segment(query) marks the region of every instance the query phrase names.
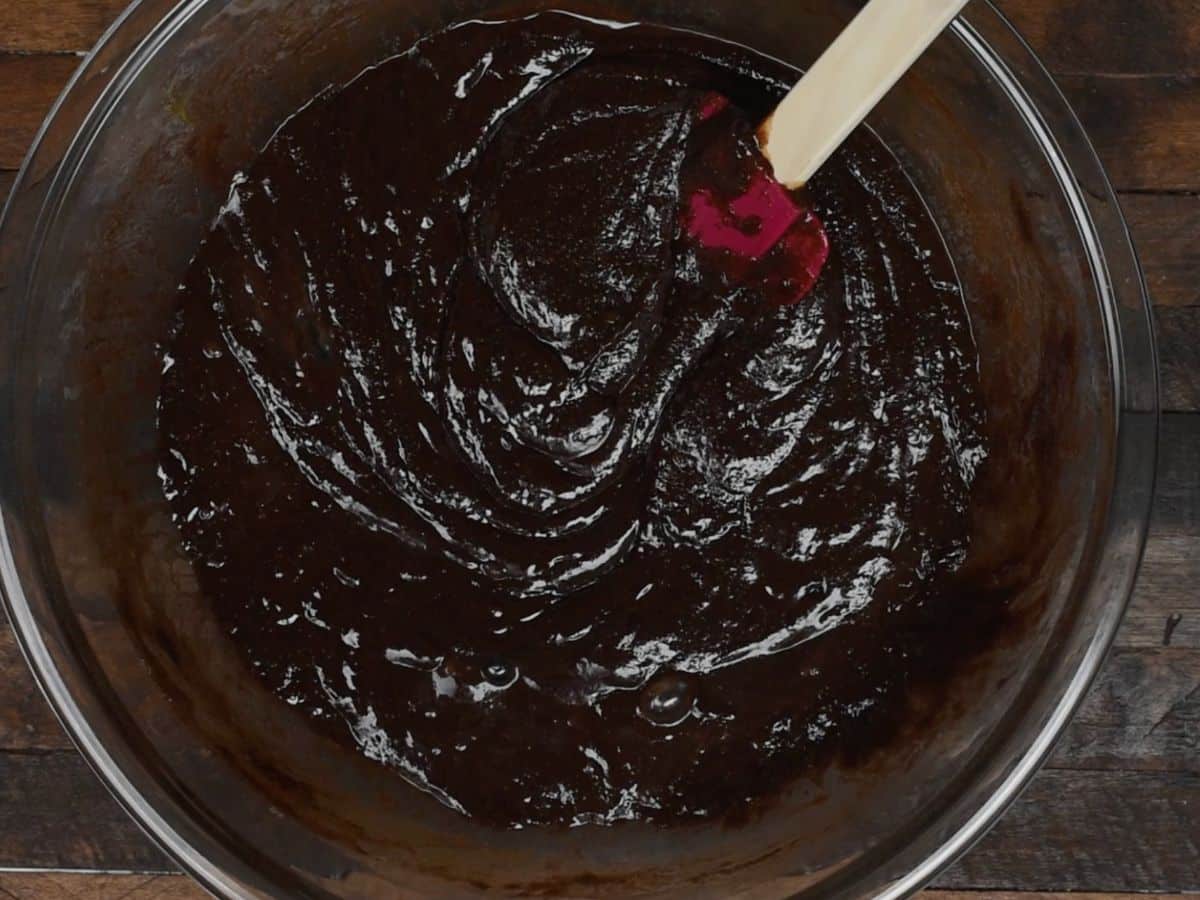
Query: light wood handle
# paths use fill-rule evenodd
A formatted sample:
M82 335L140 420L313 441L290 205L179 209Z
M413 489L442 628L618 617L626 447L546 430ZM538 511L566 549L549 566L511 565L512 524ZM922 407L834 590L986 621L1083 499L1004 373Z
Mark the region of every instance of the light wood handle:
M853 131L970 0L871 0L781 103L773 115L763 125L759 135L763 152L774 168L776 178L790 188L802 187Z

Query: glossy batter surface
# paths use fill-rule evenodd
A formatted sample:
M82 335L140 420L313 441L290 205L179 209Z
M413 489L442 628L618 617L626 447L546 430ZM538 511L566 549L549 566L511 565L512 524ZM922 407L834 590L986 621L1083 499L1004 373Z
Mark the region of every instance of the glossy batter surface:
M933 222L893 157L870 134L858 133L811 187L811 201L829 229L833 252L813 291L780 248L755 265L697 245L686 228L696 190L735 188L705 161L715 124L745 143L795 74L748 51L700 36L549 14L521 21L465 24L432 36L295 114L237 183L180 289L178 326L163 354L160 477L204 593L258 675L304 720L396 771L398 791L416 787L466 816L503 827L737 818L837 756L858 757L887 744L905 720L910 689L951 675L985 618L957 586L973 477L983 460L975 351L953 266ZM732 100L731 110L712 116L714 92Z

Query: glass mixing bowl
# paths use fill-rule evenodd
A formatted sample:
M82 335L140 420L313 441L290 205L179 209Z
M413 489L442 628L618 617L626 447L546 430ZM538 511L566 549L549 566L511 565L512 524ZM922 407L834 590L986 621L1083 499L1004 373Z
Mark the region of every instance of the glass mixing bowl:
M140 0L120 19L85 62L49 118L17 181L0 231L3 583L8 609L31 665L73 738L129 812L190 872L221 896L388 897L502 895L749 897L904 894L926 883L984 832L1032 775L1073 713L1105 656L1130 593L1145 535L1158 438L1155 351L1141 275L1112 190L1076 119L1035 57L991 6L977 0L873 115L870 123L900 156L941 225L958 264L979 346L993 460L979 485L970 566L989 573L996 590L1017 591L1021 624L962 676L931 727L865 765L833 768L744 827L578 829L567 832L488 832L435 807L374 764L325 742L264 690L213 623L196 587L156 477L155 399L160 377L156 344L167 334L179 279L239 168L247 164L283 118L316 94L451 20L512 9L478 0ZM560 0L555 4L600 17L657 21L723 36L804 67L862 5L844 0Z

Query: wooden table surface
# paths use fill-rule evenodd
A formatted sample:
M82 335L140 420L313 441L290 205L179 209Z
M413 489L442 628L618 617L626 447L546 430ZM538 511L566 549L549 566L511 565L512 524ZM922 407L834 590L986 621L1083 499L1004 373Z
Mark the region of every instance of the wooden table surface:
M1118 190L1144 264L1159 328L1164 394L1164 449L1153 531L1131 612L1102 675L1047 766L984 842L938 880L938 891L1030 895L1051 892L1107 894L1200 892L1200 350L1200 0L996 0L1040 53L1082 118ZM7 625L0 616L0 898L189 898L202 896L120 810L74 750L28 675ZM0 201L7 193L26 148L47 109L87 49L122 8L126 0L0 0Z

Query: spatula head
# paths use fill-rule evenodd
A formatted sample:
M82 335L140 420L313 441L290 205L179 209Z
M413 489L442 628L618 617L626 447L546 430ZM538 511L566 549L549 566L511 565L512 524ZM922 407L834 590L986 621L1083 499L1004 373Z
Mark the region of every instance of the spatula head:
M714 94L705 99L700 110L703 127L700 149L688 163L683 174L685 230L701 249L706 263L722 267L736 280L760 283L768 297L782 306L798 302L812 290L830 254L830 242L821 220L801 192L790 191L774 178L769 162L761 154L751 125L722 95Z

